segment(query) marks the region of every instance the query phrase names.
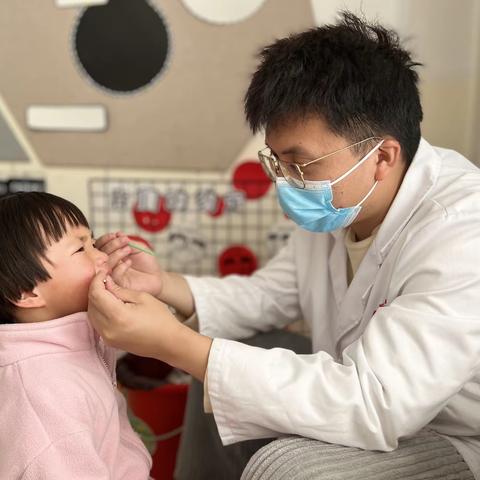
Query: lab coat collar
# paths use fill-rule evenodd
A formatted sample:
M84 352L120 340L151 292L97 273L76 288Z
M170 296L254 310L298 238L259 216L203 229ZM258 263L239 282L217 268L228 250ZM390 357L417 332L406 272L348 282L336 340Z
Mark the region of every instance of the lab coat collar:
M435 150L426 140L422 138L413 160L406 173L400 188L378 232L372 245L374 249L379 264L381 264L395 242L398 236L435 185L438 179L441 167L441 159Z
M332 282L334 295L337 306L339 308L344 298L348 288L347 277L347 268L338 268L338 265L347 265L347 254L344 241L346 233L345 229L335 231L331 232L335 239L329 257L329 269Z
M426 141L422 139L416 154L404 178L401 186L372 244L354 277L350 286L347 286L346 269L339 269L338 265L346 265L347 257L344 239L346 230L332 232L335 241L330 254L329 263L335 299L339 310L336 335L338 342L360 321L376 275L379 269L398 236L435 184L439 175L441 164L440 158L432 147ZM337 343L338 354L343 350L343 344Z
M401 186L372 244L378 264L382 264L397 237L434 186L438 178L441 166L441 159L430 144L422 138L413 160L406 173ZM336 244L343 243L345 232L341 230L332 232Z
M411 164L408 168L400 188L372 244L377 262L380 266L400 233L436 183L440 172L441 160L437 153L426 140L422 138ZM345 230L338 230L331 233L335 239L336 244L344 242Z

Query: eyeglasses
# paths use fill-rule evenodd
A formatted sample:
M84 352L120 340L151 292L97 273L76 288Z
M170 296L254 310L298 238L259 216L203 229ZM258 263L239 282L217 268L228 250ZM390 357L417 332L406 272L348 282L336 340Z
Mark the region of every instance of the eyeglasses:
M274 182L279 175L283 176L288 183L294 187L304 189L305 187L305 181L303 169L304 168L314 163L356 146L372 140L382 140L378 137L370 137L368 138L345 147L302 164L291 162L287 162L280 160L273 155L269 147L264 148L258 152L258 158L267 176Z

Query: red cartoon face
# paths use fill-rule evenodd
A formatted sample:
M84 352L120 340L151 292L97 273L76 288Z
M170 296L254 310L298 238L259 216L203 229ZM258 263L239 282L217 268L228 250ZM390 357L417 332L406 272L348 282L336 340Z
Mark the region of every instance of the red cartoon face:
M257 259L253 252L246 247L239 245L232 246L224 250L218 258L218 268L220 276L224 276L232 274L247 275L252 274L257 268L258 264Z
M171 213L166 208L166 202L164 197L158 195L156 198L154 207L142 205L141 199L134 204L132 212L137 225L146 231L153 232L158 232L164 229L169 225L171 218Z

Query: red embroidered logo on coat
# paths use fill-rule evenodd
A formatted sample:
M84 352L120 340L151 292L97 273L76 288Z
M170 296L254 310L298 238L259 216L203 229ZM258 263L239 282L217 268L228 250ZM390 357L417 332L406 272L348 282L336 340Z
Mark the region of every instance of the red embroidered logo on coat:
M387 306L387 304L388 300L386 298L383 303L381 303L373 313L372 316L375 315L376 311L380 308Z

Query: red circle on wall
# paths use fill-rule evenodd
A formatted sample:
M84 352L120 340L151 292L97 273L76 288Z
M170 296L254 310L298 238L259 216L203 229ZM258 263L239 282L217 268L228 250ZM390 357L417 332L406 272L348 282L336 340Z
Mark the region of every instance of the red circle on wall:
M220 255L218 259L218 269L219 273L222 277L230 274L249 275L253 273L257 269L258 265L257 259L254 253L247 247L240 245L234 245L225 249Z
M132 212L135 220L138 226L143 229L150 232L157 232L162 230L167 227L171 219L171 213L166 208L166 201L164 197L160 196L158 198L157 211L138 211L138 203L134 204Z
M258 161L245 161L236 167L233 173L232 182L235 188L245 193L246 199L256 199L260 198L266 194L271 186L272 183L265 173L262 167Z

